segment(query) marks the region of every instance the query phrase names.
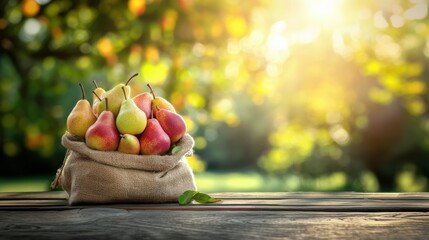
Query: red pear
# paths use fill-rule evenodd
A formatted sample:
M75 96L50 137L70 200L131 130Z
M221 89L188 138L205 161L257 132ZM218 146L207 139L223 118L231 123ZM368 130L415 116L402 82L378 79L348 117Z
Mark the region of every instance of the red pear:
M186 133L187 129L185 121L182 116L174 112L164 109L159 109L158 107L155 117L159 122L162 128L166 133L169 137L172 143L174 143L178 141Z
M146 128L140 137L140 150L142 154L147 155L160 155L164 154L169 150L170 146L170 139L168 135L164 131L160 125L157 119L153 118L148 119Z
M151 108L153 98L151 94L147 92L143 92L145 93L141 93L132 98L133 102L134 101L138 108L140 108L146 115L147 119L149 119L151 115L152 109L151 111L152 106Z
M119 144L120 136L119 132L116 127L115 122L115 117L113 113L109 111L107 106L108 100L106 97L106 110L100 113L95 123L89 127L85 135L86 143L88 147L96 150L107 151L113 151L117 150Z

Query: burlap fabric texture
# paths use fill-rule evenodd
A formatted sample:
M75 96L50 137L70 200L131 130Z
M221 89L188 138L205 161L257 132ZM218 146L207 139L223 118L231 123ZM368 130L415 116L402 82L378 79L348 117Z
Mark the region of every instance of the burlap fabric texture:
M177 202L178 196L187 190L196 190L196 186L192 170L189 166L186 157L192 155L192 149L194 145L194 140L189 134L185 134L176 144L183 147L181 150L173 155L138 155L124 154L117 151L100 151L89 149L83 141L70 134L64 134L62 138L62 145L68 149L67 155L61 171L57 172L58 181L55 186L58 182L69 195L69 205L105 203L154 203Z

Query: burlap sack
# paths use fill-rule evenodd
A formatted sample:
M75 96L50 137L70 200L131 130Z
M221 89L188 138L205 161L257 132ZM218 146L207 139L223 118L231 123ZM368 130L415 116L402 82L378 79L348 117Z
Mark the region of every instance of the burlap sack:
M133 155L116 152L98 151L88 148L84 142L75 138L73 135L65 134L62 138L62 144L69 150L62 171L59 175L58 182L69 195L69 204L73 205L85 203L131 203L129 202L150 203L177 202L178 196L188 189L196 190L196 186L193 174L185 157L192 155L192 150L194 143L193 138L187 133L177 144L183 148L174 155Z

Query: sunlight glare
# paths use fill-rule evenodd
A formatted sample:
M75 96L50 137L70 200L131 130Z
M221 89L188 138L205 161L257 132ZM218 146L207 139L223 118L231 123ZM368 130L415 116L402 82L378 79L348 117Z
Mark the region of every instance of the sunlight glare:
M411 8L408 9L405 13L405 18L409 19L410 20L422 19L426 17L428 13L428 4L424 1L413 1L415 5Z
M309 15L316 20L331 20L336 17L339 13L339 9L338 8L340 1L338 0L307 0L306 3L308 10Z
M275 62L280 63L284 62L289 55L289 45L288 40L284 35L285 30L286 32L286 23L283 21L279 21L272 25L271 31L267 38L266 42L267 46L267 50L265 55L267 60L271 62Z

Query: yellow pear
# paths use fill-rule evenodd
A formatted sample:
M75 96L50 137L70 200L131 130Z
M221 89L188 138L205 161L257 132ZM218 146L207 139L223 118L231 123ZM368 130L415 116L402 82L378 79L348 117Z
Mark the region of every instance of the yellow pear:
M137 73L135 74L129 78L125 84L118 84L108 91L103 94L102 94L101 98L103 103L99 104L99 110L98 112L100 113L105 110L105 98L109 98L109 110L114 114L115 118L116 118L120 110L122 102L124 98L122 87L124 87L125 91L125 95L127 99L130 97L130 93L131 89L128 85L132 78L133 78L139 74Z
M123 153L132 154L138 155L140 152L140 144L139 140L135 135L127 134L121 134L120 137L121 137L118 148L118 151Z
M98 117L99 113L99 105L101 102L100 96L102 96L105 92L105 90L97 85L96 81L94 80L93 79L93 83L95 87L95 88L93 91L93 98L92 109L95 116Z
M152 105L152 111L156 116L156 114L158 111L158 109L164 109L168 110L172 112L176 112L176 111L173 105L165 99L164 98L155 96L155 94L150 84L147 84L148 88L149 86L150 91L153 96Z
M91 105L88 100L85 99L85 92L83 87L81 83L79 83L81 90L82 94L82 98L76 104L68 116L67 121L67 128L68 132L77 136L81 137L85 137L86 132L89 127L96 121L96 117L93 113Z

